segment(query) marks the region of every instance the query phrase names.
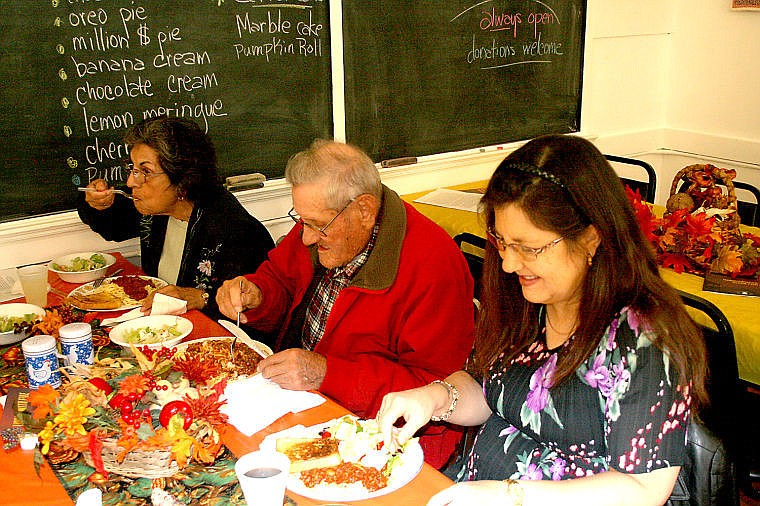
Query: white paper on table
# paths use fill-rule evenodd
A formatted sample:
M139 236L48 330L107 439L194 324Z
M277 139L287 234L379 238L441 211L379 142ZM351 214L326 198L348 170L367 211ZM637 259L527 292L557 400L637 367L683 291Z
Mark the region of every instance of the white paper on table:
M477 212L479 203L483 195L480 193L476 193L439 188L429 193L414 200L414 202L432 205L471 212Z
M154 297L150 315L180 315L187 312L187 301L162 294L158 292ZM122 322L131 320L146 315L138 307L118 317L104 319L101 323L101 326L110 326Z
M266 427L282 416L290 412L295 413L320 405L326 400L318 394L305 391L286 390L270 380L265 379L259 373L251 377L235 380L227 384L224 395L227 401L219 410L228 415L228 422L246 436L250 436Z

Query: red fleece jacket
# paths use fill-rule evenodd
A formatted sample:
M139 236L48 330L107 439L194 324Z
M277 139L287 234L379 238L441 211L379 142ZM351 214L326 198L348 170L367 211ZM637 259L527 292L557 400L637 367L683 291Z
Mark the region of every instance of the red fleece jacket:
M471 350L474 338L473 281L461 252L445 231L399 198L396 194L385 187L383 217L376 244L367 262L337 298L328 318L324 335L314 350L327 358L327 372L320 390L357 415L366 418L374 418L385 394L421 386L461 369ZM254 274L246 276L262 290L262 305L245 313L250 323L264 331L286 330L294 308L300 303L312 277L316 255L301 242L301 226L295 226ZM427 462L436 467L444 466L461 437L461 431L444 424L430 424L424 428L420 438Z

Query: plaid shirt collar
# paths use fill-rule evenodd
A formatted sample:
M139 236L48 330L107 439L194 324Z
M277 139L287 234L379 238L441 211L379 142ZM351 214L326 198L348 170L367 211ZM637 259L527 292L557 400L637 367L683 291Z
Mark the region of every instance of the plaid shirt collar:
M302 336L302 344L305 349L312 351L323 335L328 317L340 291L348 285L350 281L367 261L376 243L379 227L383 215L379 214L369 240L361 252L344 266L328 270L319 282L310 302L305 315Z

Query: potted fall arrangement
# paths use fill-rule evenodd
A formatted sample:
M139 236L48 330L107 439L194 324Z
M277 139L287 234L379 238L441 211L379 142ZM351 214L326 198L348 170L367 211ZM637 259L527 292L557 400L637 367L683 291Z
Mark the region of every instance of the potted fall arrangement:
M636 217L645 235L652 243L655 248L659 264L680 273L687 272L703 275L708 271L724 274L734 278L757 278L760 262L760 237L740 232L736 198L731 180L736 176L735 171L722 169L709 165L688 165L674 177L669 198L662 218L656 218L649 204L642 201L641 194L626 187L627 194L633 206ZM678 189L683 183L685 190Z

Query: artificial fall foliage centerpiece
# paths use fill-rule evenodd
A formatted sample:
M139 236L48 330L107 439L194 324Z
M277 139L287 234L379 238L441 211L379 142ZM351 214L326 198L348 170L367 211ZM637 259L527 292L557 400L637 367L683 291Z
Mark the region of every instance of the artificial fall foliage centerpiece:
M735 175L735 171L729 171L710 165L694 165L681 169L674 179L667 205L667 209L662 218L656 217L650 205L642 200L641 194L626 187L626 193L633 207L638 222L647 238L654 246L659 266L671 268L678 273L687 272L703 275L708 270L733 277L752 278L757 277L760 264L760 237L740 231L735 198L731 190L725 195L717 183L728 183L729 190L733 188L730 181ZM687 191L676 193L676 185L685 179L688 185Z
M53 464L71 461L84 454L86 461L96 470L88 479L97 485L108 479L109 472L135 477L149 477L170 476L193 460L203 464L212 464L223 450L219 431L228 419L219 409L226 402L220 399L228 381L216 364L199 356L175 356L176 349L138 349L133 347L134 359L116 358L99 360L92 366L80 366L58 392L47 384L28 395L29 412L22 415L26 425L42 427L38 435L40 443L35 465L41 465L45 456ZM146 470L157 461L157 451L163 458L157 470Z

